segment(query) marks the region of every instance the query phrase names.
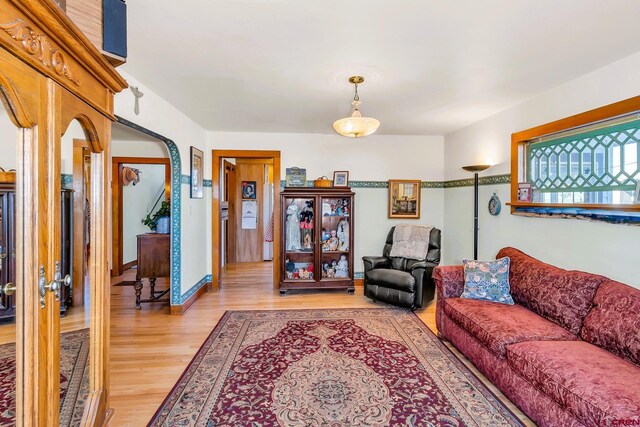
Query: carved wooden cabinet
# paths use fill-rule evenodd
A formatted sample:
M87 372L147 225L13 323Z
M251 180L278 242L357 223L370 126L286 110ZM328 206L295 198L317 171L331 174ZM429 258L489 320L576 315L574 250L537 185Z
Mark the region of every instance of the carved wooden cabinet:
M161 291L155 291L156 278L166 277L170 276L170 234L148 233L137 236L137 265L136 282L134 286L136 297L136 309L141 309L141 303L148 302L158 302L156 301L168 302L168 299L162 300L161 298L168 293L169 289ZM143 285L142 278L148 278L150 286L150 295L149 299L141 299Z
M345 289L350 293L354 293L354 257L353 253L354 231L354 194L348 187L314 188L301 188L287 187L281 194L281 207L282 217L280 294L284 295L290 289Z

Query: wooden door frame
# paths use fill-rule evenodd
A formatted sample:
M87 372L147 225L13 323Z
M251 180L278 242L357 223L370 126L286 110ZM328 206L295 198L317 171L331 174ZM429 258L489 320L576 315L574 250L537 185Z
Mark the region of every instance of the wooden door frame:
M259 150L212 150L212 270L212 289L216 290L220 288L221 272L221 245L222 239L220 223L221 181L222 158L251 158L272 159L274 171L274 236L280 236L280 202L279 204L281 169L280 171L281 159L281 151ZM275 238L274 243L273 270L273 289L277 291L279 287L280 271L280 238Z
M232 221L232 216L231 207L233 206L235 213L235 200L233 200L233 204L229 206L229 210L228 219L225 228L225 235L220 238L224 241L225 246L225 250L224 252L225 256L224 263L222 270L226 272L226 267L229 262L229 255L231 251L229 249L229 232L230 228L229 224L233 222L234 228L236 223L234 217ZM227 169L229 166L233 168L234 181L235 185L236 178L235 174L236 172L235 165L227 160L223 158L223 167L225 179L227 178L228 174ZM229 182L226 180L224 182L226 193L224 197L227 202L230 202L229 194L231 193L229 190ZM235 242L233 248L233 258L235 261ZM233 196L235 197L235 192L233 192Z
M169 158L135 157L112 157L112 180L111 184L112 194L112 264L111 275L115 277L122 275L124 271L123 258L123 206L122 183L120 179L123 164L156 164L165 166L165 201L171 200L171 167Z

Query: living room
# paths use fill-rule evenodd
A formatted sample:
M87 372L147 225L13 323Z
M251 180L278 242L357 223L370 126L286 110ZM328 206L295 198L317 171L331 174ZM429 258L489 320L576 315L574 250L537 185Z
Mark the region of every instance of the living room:
M357 206L354 273L363 273L362 255L381 255L382 245L391 226L409 221L388 218L386 182L390 179L415 179L427 184L421 191L421 219L415 223L431 225L442 230L442 252L440 265L456 265L473 256L473 174L463 170L462 166L491 162L491 168L481 173L478 259L494 259L501 247L512 246L553 265L597 273L638 288L637 267L638 231L637 227L578 219L536 218L512 215L505 204L511 201L511 134L631 98L638 94L640 80L630 71L640 66L640 55L631 48L628 53L591 67L585 65L594 54L594 47L578 37L559 34L566 29L558 16L541 27L542 19L529 21L527 14L521 11L517 21L510 22L504 32L509 34L519 27L525 41L513 36L522 46L522 52L540 55L537 61L531 60L529 72L523 80L548 79L555 82L546 86L540 80L538 89L489 113L484 113L485 104L502 104L496 92L487 91L484 98L469 91L481 99L462 109L469 114L458 113L469 123L449 131L405 135L396 120L388 119L400 135L387 133L379 103L400 102L405 116L427 117L426 122L442 113L437 110L429 114L416 105L429 100L429 94L414 84L405 87L370 65L374 60L366 61L369 45L359 40L351 47L359 61L350 59L354 69L339 69L340 77L329 75L331 90L342 94L331 100L333 115L313 109L321 106L312 96L318 85L327 85L327 73L320 75L316 69L294 79L297 89L282 87L277 96L272 88L262 96L280 98L298 107L312 109L304 118L287 108L271 113L277 117L263 125L264 117L256 116L261 103L248 99L245 104L237 100L237 116L224 123L224 118L199 112L187 117L171 109L189 100L181 86L163 87L163 96L158 95L152 82L155 77L144 79L145 72L134 72L135 57L123 69L128 72L127 81L145 92L139 116L132 115L133 95L125 91L116 97L116 110L120 115L173 138L185 154L191 144L205 150L277 150L281 152L282 181L287 167L305 167L308 181L323 176L333 178L333 171L348 171ZM366 81L359 86L362 114L381 120L380 131L359 140L344 139L330 128L332 121L345 115L354 90L347 80L351 74L362 74ZM218 273L211 265L211 254L192 249L186 257L183 249L183 273L200 269L189 282L182 281L183 293L205 275ZM179 127L197 127L189 117L199 123L218 122L197 139L176 137L176 117L185 123ZM552 43L558 50L557 55L576 55L562 61L565 66L573 62L571 77L559 79L559 65L543 65ZM183 215L183 238L209 239L203 244L209 249L211 232L201 233L192 220ZM226 91L240 83L239 93L257 90L250 80L215 89L228 101ZM503 204L501 215L491 216L485 207L495 192ZM201 206L190 200L194 214L199 209L207 209L205 225L209 227L211 211L209 200ZM536 35L541 28L557 35L539 42ZM422 319L435 315L432 303L427 310L418 310ZM384 97L376 91L384 82L398 91L387 90ZM295 303L306 307L304 296L295 294L283 298L296 298ZM205 176L210 177L210 156L205 156ZM581 34L590 33L584 21L575 31ZM499 65L494 64L496 74L510 80ZM158 115L159 107L172 111L166 116ZM192 305L196 310L212 296ZM184 173L188 173L188 161L182 158ZM176 104L163 103L164 99L176 99ZM610 39L606 44L610 47L618 43ZM232 128L237 121L243 121L239 128ZM435 74L424 72L424 80ZM556 13L570 13L568 7ZM426 49L419 42L415 49Z
M640 116L640 33L637 29L640 4L627 0L607 4L594 0L448 3L412 1L397 5L376 1L305 3L282 0L234 0L181 2L145 0L127 3L127 61L115 69L127 86L115 90L101 117L164 143L170 160L169 273L157 283L167 300L157 301L144 278L143 304L133 304L137 267L111 278L108 295L95 294L102 269L88 279L86 310L76 309L66 318L50 315L55 334L91 329L93 353L86 366L108 388L96 409L79 394L73 410L77 425L100 419L114 425L381 425L519 425L562 426L640 425L640 339L639 218L640 204L640 131L633 127ZM225 205L223 159L268 158L278 165L272 221L257 222L273 238L273 261L226 265L224 254ZM0 115L2 166L23 179L24 145L10 144L20 108ZM358 113L378 121L369 134L347 139L333 122L358 118ZM111 230L111 220L100 214L88 228L93 245ZM112 185L107 173L94 173L92 205ZM393 181L406 182L404 215L395 213ZM16 340L15 326L0 323L0 349ZM573 162L572 154L588 131L593 151ZM536 147L561 147L541 160L531 154ZM54 279L42 296L55 313ZM294 168L303 169L306 183L289 185ZM423 254L393 254L402 241ZM630 131L618 141L620 148L597 138ZM469 295L484 274L491 278L479 295ZM63 414L65 390L48 409ZM0 423L29 425L14 412ZM102 330L108 345L96 347L95 330ZM21 32L0 42L22 46ZM76 381L47 381L49 391ZM256 196L239 197L242 206L253 207ZM96 315L96 301L101 301L108 315ZM0 68L5 99L12 99ZM91 396L94 384L75 391ZM322 247L331 238L340 239L332 249ZM303 247L287 247L292 236ZM61 165L72 164L62 153Z

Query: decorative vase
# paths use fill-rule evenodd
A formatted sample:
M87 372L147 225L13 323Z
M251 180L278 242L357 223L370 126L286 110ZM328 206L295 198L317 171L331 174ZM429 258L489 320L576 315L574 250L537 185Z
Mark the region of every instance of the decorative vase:
M170 232L170 217L166 216L164 217L159 217L157 221L156 232L160 234L169 234Z

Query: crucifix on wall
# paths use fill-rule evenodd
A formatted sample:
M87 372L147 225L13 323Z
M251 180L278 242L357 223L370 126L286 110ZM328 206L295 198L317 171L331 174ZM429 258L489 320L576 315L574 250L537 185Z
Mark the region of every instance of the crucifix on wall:
M135 98L134 113L138 116L140 111L139 106L139 99L145 95L137 88L139 87L130 86L130 90L131 90Z

